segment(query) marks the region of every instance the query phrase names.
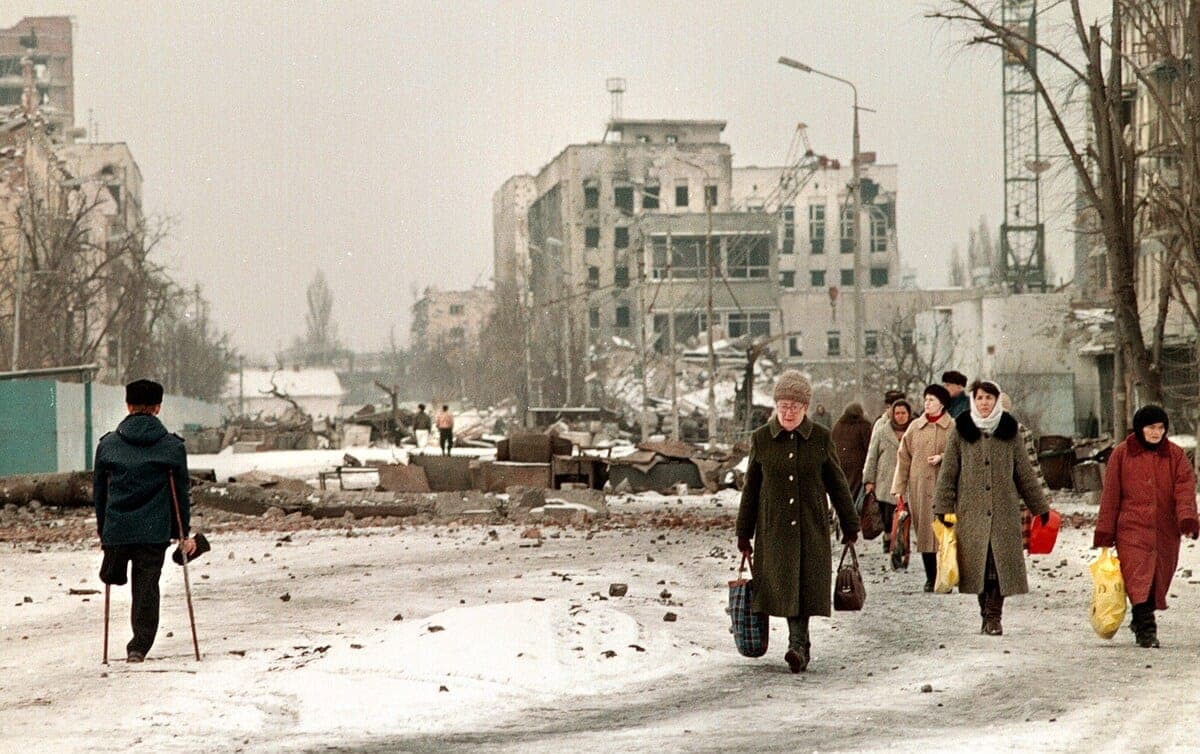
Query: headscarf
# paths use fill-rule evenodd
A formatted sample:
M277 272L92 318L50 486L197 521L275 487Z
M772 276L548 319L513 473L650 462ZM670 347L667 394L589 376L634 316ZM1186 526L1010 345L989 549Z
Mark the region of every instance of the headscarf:
M1164 409L1156 405L1145 405L1135 413L1133 420L1135 436L1141 445L1148 450L1157 450L1166 440L1166 436L1157 443L1150 443L1145 439L1144 429L1151 424L1162 423L1169 431L1169 418Z
M999 385L993 381L982 380L975 383L970 398L970 416L975 425L982 431L990 434L995 432L1003 415L1004 411L1000 398L1002 391ZM997 398L990 415L986 417L982 416L976 406L975 391L981 389Z
M912 412L912 408L908 401L904 399L898 399L891 405L889 415L891 428L898 434L902 434L907 428L913 419ZM894 412L897 406L902 406L906 408L908 413L908 420L905 424L900 425L895 421Z

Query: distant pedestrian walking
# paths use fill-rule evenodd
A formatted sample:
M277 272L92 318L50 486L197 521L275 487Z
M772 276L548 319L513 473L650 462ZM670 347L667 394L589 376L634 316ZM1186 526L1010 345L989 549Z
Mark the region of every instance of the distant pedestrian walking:
M1159 647L1155 611L1168 609L1166 600L1178 562L1181 535L1195 539L1200 535L1193 470L1183 450L1167 438L1169 419L1162 407L1143 406L1134 416L1134 431L1113 450L1108 462L1093 547L1117 547L1126 592L1132 605L1132 628L1137 645L1147 648Z
M943 372L942 379L943 386L949 393L950 399L946 404L946 408L952 419L956 419L970 409L970 400L965 391L968 381L967 377L960 372L953 370Z
M423 451L427 447L432 426L432 419L426 411L426 405L421 403L413 417L412 424L417 449Z
M873 430L863 471L863 481L866 492L875 494L880 511L883 525L884 552L890 552L890 536L895 508L895 498L892 493L892 484L894 480L900 443L911 421L911 408L906 400L896 398L889 408L884 421L877 422Z
M810 418L818 425L828 430L832 427L832 418L823 404L817 404L813 413Z
M793 674L806 670L810 660L809 617L830 615L832 583L831 568L832 553L827 525L827 500L831 501L840 521L844 543L852 543L858 539L859 520L829 432L806 416L811 399L811 385L799 371L789 370L780 375L774 390L775 412L767 423L751 435L749 462L736 525L739 551L747 555L752 554L751 538L759 549L753 564L754 587L752 611L788 618L789 646L784 658Z
M926 578L924 590L932 593L936 574L937 541L933 531L933 509L938 474L948 440L953 431L953 421L944 408L950 399L947 390L940 385L932 384L925 388L923 395L924 414L911 422L898 448L896 469L891 488L893 499L897 501L902 497L911 520L911 531L915 533L917 551L921 553ZM892 566L899 567L898 562L894 557Z
M93 481L97 529L104 552L100 575L105 585L122 585L128 582L132 562L132 638L127 645L127 661L142 662L154 644L158 627L160 602L159 581L166 548L172 539L179 539L184 553L190 557L196 550L196 542L188 537L190 514L186 450L182 438L169 433L157 416L161 409L163 387L155 382L140 379L126 386L127 415L114 431L101 436L95 453ZM171 480L179 507L180 530L172 500Z
M454 424L454 417L450 412L447 405L442 405L441 409L436 416L435 423L439 433L439 445L442 453L445 457L450 455L454 444L453 432Z
M961 593L977 593L982 622L981 633L1001 636L1004 598L1028 592L1021 528L1021 501L1046 524L1050 510L1022 441L1017 421L1000 406L1001 387L990 381L975 381L970 394L971 409L955 421L956 432L949 437L938 481L934 512L945 525L956 528ZM957 523L946 523L946 514L956 514Z
M831 431L833 441L835 445L839 462L847 481L852 496L856 496L862 484L863 467L866 460L872 432L872 423L865 418L863 406L855 402L847 405L842 415L834 425Z

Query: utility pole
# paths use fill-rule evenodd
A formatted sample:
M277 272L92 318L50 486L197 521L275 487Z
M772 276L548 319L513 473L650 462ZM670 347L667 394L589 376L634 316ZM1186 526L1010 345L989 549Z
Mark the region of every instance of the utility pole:
M856 399L861 403L865 403L866 392L864 383L865 375L864 361L865 355L865 305L863 283L865 273L861 208L861 182L859 112L857 89L851 85L854 92L853 113L852 182L852 196L854 240L853 290L854 302Z
M680 440L680 430L677 397L677 371L675 341L675 295L672 271L673 267L672 260L673 252L670 220L668 220L666 262L667 284L669 297L668 302L668 343L670 375L671 429L672 439Z
M642 248L639 257L637 273L638 277L637 292L639 324L639 342L642 402L639 422L643 442L648 436L647 418L649 407L648 394L646 318L647 314L645 298L645 280L646 250L645 233L642 237Z
M708 444L710 448L715 444L717 432L717 416L715 392L715 383L717 376L715 355L713 341L714 311L713 303L714 269L712 246L712 203L707 182L704 189L707 225L705 248L707 275L707 297L706 310L708 365L709 372L708 387L708 421L707 426Z

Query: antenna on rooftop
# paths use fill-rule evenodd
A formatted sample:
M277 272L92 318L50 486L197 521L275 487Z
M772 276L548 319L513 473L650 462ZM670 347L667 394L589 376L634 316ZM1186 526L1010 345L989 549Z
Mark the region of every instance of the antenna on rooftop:
M626 79L617 77L606 79L606 88L611 96L611 119L616 120L622 118L622 113L623 95L626 90Z

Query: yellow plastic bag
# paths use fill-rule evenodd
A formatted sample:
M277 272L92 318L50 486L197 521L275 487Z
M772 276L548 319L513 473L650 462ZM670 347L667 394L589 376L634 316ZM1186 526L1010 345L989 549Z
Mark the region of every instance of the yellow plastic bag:
M1091 611L1091 624L1096 633L1104 639L1111 639L1118 631L1124 620L1126 609L1126 592L1118 558L1107 548L1102 548L1100 556L1089 565L1094 584Z
M934 532L938 542L937 559L937 571L934 586L934 592L941 594L950 593L959 582L959 570L957 556L957 540L955 527L944 526L941 521L935 518L932 524ZM948 523L952 524L956 523L956 516L948 513L945 517Z

